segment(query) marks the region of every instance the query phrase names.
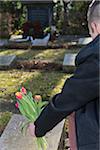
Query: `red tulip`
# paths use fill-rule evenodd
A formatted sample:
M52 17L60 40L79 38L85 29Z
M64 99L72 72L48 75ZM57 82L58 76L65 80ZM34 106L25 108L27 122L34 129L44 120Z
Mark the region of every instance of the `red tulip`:
M20 100L22 99L22 93L20 92L18 92L15 94L17 99Z
M22 92L20 93L27 94L27 92L25 88L23 86L20 91Z
M16 108L19 108L19 106L18 102L15 104Z

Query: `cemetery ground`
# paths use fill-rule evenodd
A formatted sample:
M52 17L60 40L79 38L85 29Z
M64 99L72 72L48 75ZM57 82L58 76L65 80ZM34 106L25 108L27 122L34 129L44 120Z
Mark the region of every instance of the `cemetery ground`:
M15 107L15 98L14 94L18 89L19 87L24 86L25 86L25 88L31 91L33 95L39 94L42 96L43 100L49 100L53 97L52 96L61 91L61 89L66 79L70 77L73 74L67 74L62 71L63 70L58 69L54 69L54 66L50 67L52 68L40 69L31 69L33 68L26 69L22 67L23 68L15 68L7 70L0 70L0 116L0 133L1 135L3 131L7 124L13 113L19 113L17 109ZM16 55L18 61L30 61L37 60L42 61L44 60L49 61L49 60L55 63L61 64L63 63L64 55L67 53L77 53L79 49L69 49L62 48L58 49L50 49L34 50L26 49L28 50L18 49L4 49L0 50L0 56L3 55Z

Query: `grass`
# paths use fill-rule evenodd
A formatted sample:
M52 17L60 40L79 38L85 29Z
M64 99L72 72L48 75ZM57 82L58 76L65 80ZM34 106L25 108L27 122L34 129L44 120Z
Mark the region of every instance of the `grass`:
M4 113L0 113L0 135L1 135L6 126L12 115L12 113L10 112L2 112Z
M10 50L6 49L8 50L3 49L5 50L0 50L0 55L10 55L14 54L13 55L15 54L18 58L19 59L32 60L34 59L47 60L59 61L57 62L62 61L63 61L63 60L65 53L76 53L79 51L76 49L72 50L74 49L67 50L69 49L65 49L61 48L63 49L55 49L39 50L15 50L17 49L13 50L15 49Z
M59 72L54 72L56 71L50 72L45 72L37 71L39 72L35 72L39 74L35 77L35 75L32 79L31 77L31 80L26 82L25 85L28 89L32 91L33 95L38 94L42 95L43 99L48 99L52 97L54 95L61 91L63 85L65 81L70 75L66 75L65 73Z
M46 99L51 97L55 94L60 91L64 83L64 82L70 75L60 72L56 72L56 71L51 72L39 71L27 72L20 70L12 70L8 71L1 71L0 74L0 92L0 98L3 99L10 99L12 98L14 94L20 86L24 86L28 89L32 91L33 95L38 94L42 95L45 100L46 97Z
M0 74L0 90L1 88L0 93L0 98L9 98L7 99L11 98L11 94L15 92L19 86L23 83L28 79L31 77L32 73L21 71L15 70L11 70L9 71L1 71Z

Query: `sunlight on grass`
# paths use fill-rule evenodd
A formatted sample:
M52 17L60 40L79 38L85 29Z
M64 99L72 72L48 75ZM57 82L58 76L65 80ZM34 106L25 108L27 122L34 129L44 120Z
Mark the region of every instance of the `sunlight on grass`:
M56 93L60 93L64 84L65 80L71 77L71 75L69 74L66 75L64 74L61 79L60 82L59 80L55 88L52 90L50 95L55 95Z
M63 60L64 56L65 52L66 54L66 49L60 49L52 50L54 49L40 50L16 50L12 49L14 50L2 50L0 51L0 55L16 55L18 58L23 59L30 60L35 59L39 59L44 60L42 59L48 60L49 59L56 60L60 61L58 60Z
M0 134L1 134L6 126L12 115L12 113L10 112L0 112Z
M37 72L33 73L35 72L29 72L14 70L10 70L12 71L1 71L0 74L0 97L3 98L1 97L5 97L9 95L10 95L16 91L21 84L25 82L32 77L34 73L34 76L37 76L38 73Z
M0 50L0 55L13 55L11 54L15 55L14 54L18 56L27 52L28 51L22 50Z
M55 62L63 62L64 57L66 53L76 53L79 51L75 49L75 50L60 48L62 49L52 49L36 50L18 50L14 49L10 50L0 50L0 55L15 55L19 58L17 59L24 60L22 59L29 60L37 59L42 60L51 60Z
M34 50L35 51L31 50L19 50L14 49L10 50L1 50L0 53L1 57L3 55L15 55L20 59L28 59L26 60L34 59L35 55L38 55L36 54L41 53L41 50L36 51Z
M30 91L34 94L32 95L39 94L43 97L44 101L46 99L50 99L53 95L58 93L58 91L59 93L61 89L64 83L64 82L67 78L68 76L69 78L69 74L67 77L67 74L61 72L57 72L54 71L50 72L40 72L42 73L37 76L39 77L34 78L34 77L29 81L28 81L24 84L27 89L32 90Z
M1 71L0 74L0 82L1 80L0 89L0 98L12 99L12 98L14 94L18 89L20 86L24 86L34 94L32 95L39 94L44 98L42 99L48 99L61 90L62 87L64 82L69 75L65 74L65 73L53 71L51 72L40 71L28 72L16 70L12 70L10 71Z
M36 55L35 58L38 59L50 59L54 60L58 59L59 60L60 59L61 61L64 57L64 55L66 51L65 49L61 49L57 50L59 49L55 50L48 50L50 49L43 51L43 52Z

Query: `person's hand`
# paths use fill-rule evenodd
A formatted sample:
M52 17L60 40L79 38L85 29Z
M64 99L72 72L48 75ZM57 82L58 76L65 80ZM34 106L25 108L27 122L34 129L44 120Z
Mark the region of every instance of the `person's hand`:
M30 123L28 128L29 130L30 135L31 133L31 136L35 136L35 127L34 123Z

